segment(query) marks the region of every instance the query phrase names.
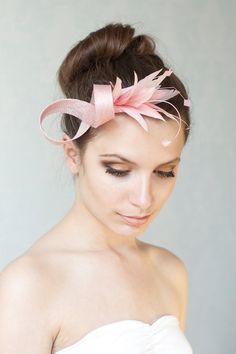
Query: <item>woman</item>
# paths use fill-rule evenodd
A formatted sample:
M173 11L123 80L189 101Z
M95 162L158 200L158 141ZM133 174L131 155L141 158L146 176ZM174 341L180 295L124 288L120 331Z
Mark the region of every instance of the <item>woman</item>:
M63 145L66 162L74 179L75 189L75 198L73 206L58 224L41 237L22 255L5 267L0 276L0 354L69 354L100 353L139 354L143 353L176 354L191 354L192 348L184 335L187 301L187 270L182 260L167 249L146 243L138 239L158 214L174 188L182 150L188 138L190 122L187 95L184 86L174 73L166 68L163 61L155 52L155 44L151 37L144 35L135 36L132 26L119 24L108 25L90 34L71 49L61 65L58 74L59 82L66 97L47 106L40 115L40 123L45 136L52 142ZM43 120L49 115L56 112L63 113L62 126L64 133L62 141L50 137L42 127Z

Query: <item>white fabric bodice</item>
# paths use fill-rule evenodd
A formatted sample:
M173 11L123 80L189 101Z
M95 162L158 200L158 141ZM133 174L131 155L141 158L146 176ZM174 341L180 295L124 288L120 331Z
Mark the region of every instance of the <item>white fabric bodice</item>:
M180 327L179 322L176 316L167 314L160 317L152 324L137 320L122 320L100 326L89 332L77 342L63 349L56 352L55 354L138 354L193 354L191 346Z

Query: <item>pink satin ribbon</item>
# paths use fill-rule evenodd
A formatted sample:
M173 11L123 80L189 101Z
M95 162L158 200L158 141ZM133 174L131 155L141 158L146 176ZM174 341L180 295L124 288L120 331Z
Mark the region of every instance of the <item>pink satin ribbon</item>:
M134 72L134 85L122 89L122 81L117 76L115 85L102 85L94 84L90 103L82 100L69 98L62 99L55 101L44 108L41 113L39 119L39 124L42 131L46 138L51 142L55 144L63 144L69 141L75 140L85 133L91 126L95 128L115 118L115 113L125 113L134 119L148 132L148 126L142 115L158 119L165 121L163 114L170 118L175 120L179 125L178 131L173 139L178 135L181 128L181 117L177 108L167 100L179 94L182 96L184 100L184 105L190 107L190 100L183 97L179 91L172 87L161 88L160 83L168 76L172 74L173 70L167 70L155 79L162 69L161 69L150 74L139 81L138 80L136 72ZM54 113L67 113L81 120L81 123L78 130L73 138L66 140L57 140L50 137L42 127L43 120L49 115ZM158 106L161 101L171 105L177 111L177 116L171 114ZM161 145L168 146L172 141L170 140L163 140Z

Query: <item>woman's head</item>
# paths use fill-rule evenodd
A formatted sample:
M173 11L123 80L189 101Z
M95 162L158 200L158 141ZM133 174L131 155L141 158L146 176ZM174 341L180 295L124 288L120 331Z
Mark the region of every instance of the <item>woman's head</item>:
M93 84L109 84L111 81L114 85L117 77L121 78L123 87L127 87L133 85L134 77L134 70L140 80L153 72L162 69L167 69L163 61L155 51L155 43L151 37L146 35L142 35L134 36L135 29L129 25L119 24L110 24L96 31L91 33L72 48L66 56L58 71L58 79L62 90L67 98L75 98L90 102L93 88ZM180 113L182 120L187 124L182 124L182 129L184 130L185 144L189 134L190 119L188 107L183 105L183 97L187 97L187 93L183 84L173 72L172 74L164 79L161 87L175 87L181 94L169 99L169 102L175 106ZM70 138L74 137L80 125L81 121L69 114L63 114L61 126L63 130ZM88 142L94 138L100 129L96 128L90 127L88 131L77 139L73 140L76 147L78 147L82 158ZM164 102L157 104L171 114L176 114L175 108L168 104ZM171 119L164 117L167 121Z
M183 97L187 98L186 90L180 80L173 73L163 80L162 87L174 87L183 95L177 95L169 100L178 110L184 123L178 135L167 147L162 146L161 140L174 138L177 128L176 121L165 117L165 121L143 116L148 126L148 133L135 120L123 113L118 113L115 118L96 128L91 127L79 138L64 144L64 149L69 167L75 179L76 190L75 209L79 212L75 213L83 219L78 221L81 227L86 223L87 230L92 233L91 227L96 225L95 232L99 234L100 226L106 235L110 229L111 233L121 235L140 232L140 226L136 229L125 221L121 215L130 216L141 216L152 214L148 221L152 220L167 200L175 184L181 152L188 138L190 122L188 107L183 105ZM93 88L93 84L115 84L117 76L121 79L124 87L132 86L134 82L134 70L140 80L150 74L163 68L168 70L160 57L156 54L154 41L148 36L144 35L134 36L134 30L130 25L110 24L99 30L90 34L70 50L60 67L58 73L59 82L63 92L67 98L74 98L90 102ZM73 138L78 131L81 121L69 114L64 114L62 118L62 128L64 132L64 141ZM163 102L158 105L169 113L176 115L176 111L172 106Z

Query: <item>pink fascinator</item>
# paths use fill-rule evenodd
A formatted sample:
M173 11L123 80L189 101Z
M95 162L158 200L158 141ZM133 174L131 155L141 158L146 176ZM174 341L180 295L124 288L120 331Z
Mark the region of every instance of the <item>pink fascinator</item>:
M148 132L148 126L142 115L165 121L164 115L176 121L179 125L178 130L174 138L178 135L181 128L181 119L180 114L176 107L167 100L179 94L183 97L185 106L190 106L190 100L184 98L177 89L170 87L161 88L161 83L165 77L172 74L173 70L167 70L161 75L156 78L162 69L161 69L150 74L139 81L136 72L134 72L134 85L122 89L122 81L118 76L114 86L112 83L105 85L94 84L91 101L87 102L82 100L69 98L57 100L44 108L40 115L39 120L40 128L48 140L55 144L62 144L78 138L86 132L91 126L96 128L112 119L115 119L115 113L123 112L134 119ZM79 128L74 137L65 141L54 139L48 135L42 126L43 120L49 115L54 113L65 113L71 115L81 120ZM158 106L162 101L172 106L177 111L177 116L170 113ZM161 145L168 146L172 141L170 140L163 140Z

